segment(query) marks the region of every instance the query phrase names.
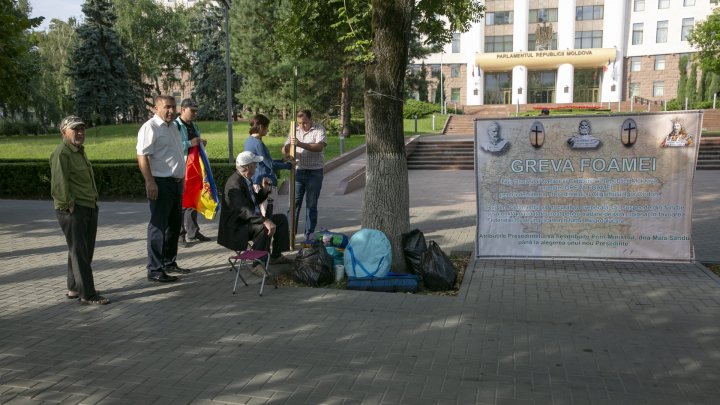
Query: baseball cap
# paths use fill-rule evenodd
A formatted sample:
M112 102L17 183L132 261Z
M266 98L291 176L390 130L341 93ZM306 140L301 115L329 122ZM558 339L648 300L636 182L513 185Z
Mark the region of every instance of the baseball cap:
M185 98L187 99L182 100L180 107L183 108L193 108L197 109L198 107L197 103L193 100L189 98Z
M236 166L245 166L251 163L258 163L263 161L263 157L256 155L252 152L248 151L243 151L237 156L236 161Z
M81 118L75 115L72 115L68 116L62 120L59 126L60 131L62 132L66 129L73 129L79 126L86 126L84 122L83 122Z

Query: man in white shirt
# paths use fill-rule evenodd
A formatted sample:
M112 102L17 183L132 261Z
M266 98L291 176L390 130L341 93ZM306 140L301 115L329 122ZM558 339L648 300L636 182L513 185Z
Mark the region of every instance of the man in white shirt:
M168 275L169 272L186 274L191 270L178 267L176 261L181 217L181 202L184 184L185 168L181 135L177 127L173 123L176 113L176 103L174 97L161 95L154 98L155 115L140 128L136 148L138 163L145 180L146 193L149 201L151 216L147 231L148 271L147 280L157 282L176 282L177 277Z

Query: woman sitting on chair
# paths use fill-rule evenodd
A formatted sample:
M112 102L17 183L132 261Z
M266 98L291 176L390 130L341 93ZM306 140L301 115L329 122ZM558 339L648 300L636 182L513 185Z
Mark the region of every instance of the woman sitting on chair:
M234 251L240 251L247 250L249 241L253 240L253 250L259 250L270 251L270 264L277 264L290 263L282 255L283 251L289 250L289 230L287 218L282 214L273 214L269 217L264 217L260 210L260 204L268 198L273 182L268 178L263 178L261 187L257 193L253 190L252 179L258 162L262 161L262 157L245 150L236 157L236 170L227 180L221 202L221 207L218 236L218 244ZM270 249L270 242L272 238L272 249Z

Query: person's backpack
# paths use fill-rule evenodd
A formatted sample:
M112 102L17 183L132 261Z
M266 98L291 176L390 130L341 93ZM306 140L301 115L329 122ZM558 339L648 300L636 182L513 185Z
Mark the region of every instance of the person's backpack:
M392 251L390 242L382 231L371 229L361 229L352 236L346 248L344 256L344 264L346 273L348 277L366 278L371 277L382 277L386 276L390 269L392 264Z

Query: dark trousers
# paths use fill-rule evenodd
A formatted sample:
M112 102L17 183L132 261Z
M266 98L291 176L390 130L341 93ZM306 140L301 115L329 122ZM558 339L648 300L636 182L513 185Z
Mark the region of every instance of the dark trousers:
M275 233L272 239L272 244L271 257L276 258L282 255L282 251L289 251L289 224L287 218L284 214L273 214L271 218L272 222L276 225ZM270 240L263 225L251 225L249 238L253 241L253 250L268 250L270 244Z
M75 205L73 213L65 211L56 210L56 215L60 226L65 236L68 248L67 287L69 291L76 291L81 298L88 299L96 295L91 265L94 253L96 239L98 218L98 209Z
M295 180L295 221L296 227L295 231L297 235L297 227L304 197L306 202L305 235L306 239L310 238L313 236L317 222L318 212L317 208L323 181L323 169L300 169L296 171Z
M180 234L181 237L186 237L186 239L192 239L196 238L199 231L199 226L197 222L197 218L198 212L193 208L182 208L182 214L183 218L182 220Z
M148 275L161 271L164 267L176 264L181 218L181 201L183 189L183 179L154 177L158 188L158 196L156 200L149 200L151 216L147 231Z

